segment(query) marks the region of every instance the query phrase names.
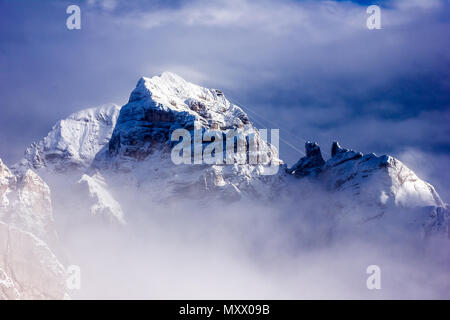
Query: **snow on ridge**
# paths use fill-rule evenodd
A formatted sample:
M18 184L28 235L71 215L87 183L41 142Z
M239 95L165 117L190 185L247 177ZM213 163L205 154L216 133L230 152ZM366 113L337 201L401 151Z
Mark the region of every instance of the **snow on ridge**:
M322 159L320 148L316 143L307 142L305 146L307 155L298 161L288 172L297 177L316 176L322 181L329 190L337 191L342 194L350 194L352 199L356 199L360 202L376 204L383 206L389 205L407 208L432 206L437 207L445 207L445 203L441 199L432 185L422 180L399 160L387 155L377 156L372 153L366 154L343 148L336 141L332 145L331 158L326 161Z
M272 161L279 162L276 150L261 139L258 129L251 123L246 113L238 106L230 102L220 90L205 88L186 81L172 73L167 72L151 78L141 77L138 81L136 87L130 95L129 102L122 107L117 123L111 138L108 151L97 156L100 164L106 156L108 163L113 158L143 160L157 149L167 149L171 147L170 134L177 129L185 129L191 132L199 129L206 130L211 129L225 134L230 129L238 130L244 135L255 134L259 146L264 146L268 157Z
M248 122L248 117L244 111L239 107L231 103L220 90L206 88L189 82L174 73L168 72L164 72L159 76L155 76L151 78L145 77L141 77L130 96L129 102L151 99L155 102L155 108L168 109L179 112L186 112L195 116L211 122L215 122L220 125L225 126L241 125Z
M102 147L108 143L110 138L120 111L121 107L114 104L107 104L79 111L60 121L54 125L48 135L37 143L33 143L25 152L25 157L17 164L13 168L20 169L20 167L26 167L38 170L42 168L49 167L53 168L57 171L65 171L71 168L85 168L89 167L96 154Z

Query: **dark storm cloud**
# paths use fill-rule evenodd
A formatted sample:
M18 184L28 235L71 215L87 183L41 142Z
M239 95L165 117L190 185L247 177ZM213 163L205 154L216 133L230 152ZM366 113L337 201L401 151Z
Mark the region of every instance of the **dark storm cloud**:
M0 155L10 164L19 159L27 145L43 136L57 120L79 109L108 102L124 104L140 75L151 76L166 70L172 71L193 82L223 89L227 95L257 113L252 118L262 126L282 128L281 137L302 149L303 139L319 140L327 153L331 140L338 139L350 147L366 152L402 154L407 149L421 150L430 155L448 155L450 147L448 125L450 81L449 2L417 0L374 1L382 7L382 30L367 30L366 23L368 1L330 1L145 1L91 0L79 2L82 12L82 30L70 31L65 28L65 8L71 3L63 1L0 1L0 70L1 113L0 120ZM281 143L281 155L291 164L301 154Z

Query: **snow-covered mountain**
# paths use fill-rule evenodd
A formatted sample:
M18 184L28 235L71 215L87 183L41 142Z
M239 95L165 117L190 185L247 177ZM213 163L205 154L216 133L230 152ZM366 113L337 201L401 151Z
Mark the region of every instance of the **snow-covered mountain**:
M188 82L170 72L151 78L140 78L128 101L122 108L108 146L103 148L97 155L93 163L92 169L101 172L106 184L121 185L122 189L126 187L138 189L152 199L159 202L185 194L192 198L217 197L228 200L235 200L247 195L266 197L273 196L272 177L265 176L271 165L280 165L277 149L262 139L259 130L255 128L241 108L229 102L221 91L214 89L207 89ZM254 143L259 147L252 155L265 161L259 161L254 165L245 163L250 151L235 152L232 156L232 165L221 163L212 165L196 164L174 165L171 159L171 149L175 143L171 139L171 134L175 129L186 129L193 137L195 130L204 133L211 129L217 135L225 136L228 130L236 130L238 135L254 137ZM116 194L122 193L117 190Z
M305 142L306 156L300 159L288 172L299 179L313 179L325 187L333 196L329 200L331 207L340 208L340 211L346 214L352 214L355 221L365 223L373 220L382 221L386 219L386 223L392 223L392 217L384 215L399 215L398 211L411 209L411 215L401 218L404 225L414 223L419 224L423 229L426 235L436 232L447 232L450 212L432 185L422 180L399 160L387 155L377 156L372 153L365 155L359 152L342 148L337 141L331 145L331 158L324 162L320 148L317 143Z
M405 207L430 206L442 207L444 204L432 185L420 179L400 161L392 157L384 155L379 157L372 153L364 155L359 152L342 148L338 142L334 142L331 149L331 158L325 162L322 157L320 148L316 143L306 142L306 156L302 158L288 171L296 177L316 177L321 180L328 189L339 193L348 195L348 198L353 200L360 204L363 203L384 206L392 205Z
M55 124L47 136L38 142L31 145L25 152L25 158L17 165L35 169L46 168L57 171L65 171L76 168L79 169L84 169L88 168L99 150L108 143L115 125L118 115L120 111L120 107L114 104L108 104L99 107L86 109L73 114Z
M26 149L24 158L11 168L17 172L27 172L33 170L37 172L48 182L52 185L53 199L58 198L57 205L66 201L72 204L79 202L86 204L80 210L87 209L93 216L100 216L105 219L123 222L120 205L115 202L106 190L102 187L103 183L98 175L91 177L83 174L89 170L97 153L108 144L115 126L121 107L114 104L107 104L97 107L89 108L75 113L55 124L46 137ZM66 194L77 193L83 194L83 199L67 199Z
M188 130L201 129L214 129L222 131L233 128L241 128L246 131L254 129L247 116L239 107L229 102L221 91L213 89L204 88L185 81L178 76L171 73L163 73L162 75L151 78L141 78L130 96L128 104L123 107L109 145L109 152L112 156L118 154L138 159L143 159L150 154L153 146L159 143L165 144L170 138L170 133L176 129L183 128Z
M316 143L305 142L306 155L289 170L278 156L278 150L266 141L263 133L255 127L245 112L238 106L230 102L221 90L204 88L186 81L170 72L150 78L140 78L127 103L122 107L113 104L82 110L57 123L45 138L29 147L23 159L9 170L0 160L0 240L12 231L25 242L25 248L44 247L46 258L35 266L50 269L56 287L49 293L38 292L37 296L60 297L62 292L59 286L62 272L58 261L49 248L58 240L57 229L62 228L66 232L80 221L129 228L135 209L152 210L150 204L167 204L184 198L195 207L218 201L223 204L250 201L269 204L287 201L298 207L314 207L327 212L337 224L345 225L349 229L363 225L370 229L384 227L415 225L415 230L427 235L448 233L449 210L432 185L422 180L397 159L385 155L365 154L342 148L337 142L332 145L331 159L323 159L320 148ZM249 144L249 136L258 147L255 152L245 148L233 150L231 162L227 163L227 155L220 161L210 164L174 164L170 156L175 143L170 139L175 129L184 129L191 134L211 132L224 138L232 129ZM16 267L0 265L0 297L18 297L16 287L23 288L29 285L15 278L11 268L22 268L19 261ZM211 146L212 142L203 142L200 152ZM313 188L321 198L309 196ZM257 163L248 163L251 157L258 159ZM9 254L0 248L0 256ZM24 279L26 283L33 283L34 279ZM23 293L27 298L32 294ZM195 146L190 144L195 153Z
M122 107L107 105L78 112L57 123L44 139L28 148L24 159L12 168L32 168L45 177L58 171L64 185L77 185L85 190L83 197L88 198L90 214L104 216L108 220L124 224L127 218L121 199L124 195L146 194L146 199L162 202L182 196L192 199L216 198L237 201L243 197L271 201L291 185L299 185L301 178L315 179L333 195L330 205L345 211L363 205L378 208L367 215L358 213L363 221L382 216L387 208L446 207L444 203L431 185L423 181L397 159L389 156L364 155L358 152L341 148L338 143L333 143L331 159L324 161L318 144L306 142L306 156L289 169L279 160L277 149L263 140L259 131L240 107L230 102L222 91L202 87L188 82L173 73L166 72L159 76L140 78L127 103ZM265 157L267 163L248 164L249 150L236 151L232 164L219 163L213 164L174 164L171 159L171 150L174 145L170 134L181 127L193 134L194 130L206 131L210 129L225 135L227 130L234 129L244 136L255 136L256 144L264 147L257 150L258 156ZM264 175L268 163L281 165L276 175ZM53 189L61 191L61 179Z

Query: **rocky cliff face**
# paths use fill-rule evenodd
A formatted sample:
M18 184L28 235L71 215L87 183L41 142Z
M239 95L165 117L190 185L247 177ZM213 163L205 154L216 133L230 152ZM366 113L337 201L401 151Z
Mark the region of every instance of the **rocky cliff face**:
M52 211L50 188L36 173L29 169L20 172L12 173L0 159L0 197L1 201L0 210L0 220L15 226L25 231L29 231L44 240L53 243L57 242L57 238Z
M288 170L289 173L294 175L297 177L315 176L321 173L324 165L325 165L325 161L324 161L321 153L320 148L317 143L306 142L305 147L306 155L302 158Z
M64 269L49 247L47 243L58 246L58 239L54 222L49 187L36 173L28 169L23 172L15 174L0 160L0 285L0 299L62 299L65 294L65 273Z
M138 82L136 87L131 93L128 104L123 107L109 144L109 151L111 155L119 154L137 159L143 159L151 152L152 148L170 141L170 134L176 129L183 128L189 131L196 129L211 129L223 132L228 129L235 129L239 128L249 130L254 129L245 113L237 106L229 102L221 91L214 89L207 89L188 82L171 73L163 73L162 75L151 78L141 78Z
M288 171L298 177L307 177L316 176L321 179L329 190L347 194L359 202L383 205L391 204L406 207L429 206L445 206L432 185L419 179L415 174L400 161L387 155L377 156L373 153L365 155L359 152L343 148L335 141L332 146L331 158L325 162L322 157L319 146L315 143L307 142L305 146L306 156L301 159Z
M248 117L242 109L228 101L220 90L204 88L188 82L170 72L151 78L141 78L132 92L128 103L122 107L108 147L99 152L92 166L101 172L107 181L116 171L121 171L127 184L132 183L141 190L147 190L150 197L164 201L172 197L179 197L183 194L188 197L201 198L206 192L210 196L236 200L249 194L256 194L263 197L269 195L270 183L265 187L261 180L271 180L264 177L272 165L277 169L282 162L278 157L278 150L263 139L258 129L249 121ZM201 135L207 132L220 136L225 141L229 132L235 132L248 146L242 150L236 149L231 156L231 165L227 165L226 143L223 144L224 154L223 161L207 166L201 159L199 164L187 165L174 165L171 159L171 150L175 143L170 138L175 129L186 129L194 140L195 131ZM257 147L252 150L248 149L249 140ZM203 150L208 146L209 142L200 142ZM256 161L252 164L248 159L252 156ZM192 157L196 149L192 144ZM156 182L161 187L155 188Z
M0 160L0 212L4 213L9 209L10 203L9 195L16 184L17 179L12 173L6 165Z

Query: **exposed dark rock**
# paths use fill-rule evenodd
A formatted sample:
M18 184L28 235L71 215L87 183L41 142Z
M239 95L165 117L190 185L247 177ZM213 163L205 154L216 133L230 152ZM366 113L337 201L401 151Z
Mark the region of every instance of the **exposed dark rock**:
M342 153L347 152L350 150L341 147L339 143L339 142L336 141L332 143L331 156L333 157L339 153Z
M300 159L292 168L288 170L288 172L298 177L313 176L317 176L322 170L323 165L324 166L325 162L322 157L319 145L309 141L305 143L306 156Z

